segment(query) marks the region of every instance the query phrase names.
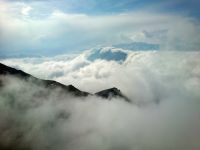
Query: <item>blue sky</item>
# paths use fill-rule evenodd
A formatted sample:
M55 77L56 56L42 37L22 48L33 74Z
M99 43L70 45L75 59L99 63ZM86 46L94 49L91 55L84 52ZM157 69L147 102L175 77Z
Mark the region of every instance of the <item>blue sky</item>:
M92 15L98 15L114 13L119 13L123 12L136 11L141 9L154 11L157 12L176 13L185 15L189 15L198 19L200 19L199 7L200 3L198 0L145 0L122 0L124 1L118 0L58 0L60 1L54 0L9 0L6 2L19 2L28 3L36 6L47 13L51 12L54 9L59 9L63 11L63 12L72 13L84 13Z
M141 42L160 44L162 49L167 50L199 50L200 46L199 43L200 39L199 35L200 31L199 26L200 15L199 10L200 2L196 0L170 0L166 1L162 0L100 0L45 0L0 0L0 45L0 55L11 54L24 54L49 55L53 55L65 53L71 53L100 45L107 46L124 43Z
M125 1L117 0L65 0L58 0L60 1L52 0L7 0L6 2L14 3L15 2L27 3L33 5L37 5L37 3L40 8L43 8L46 12L51 11L51 9L59 9L65 12L78 13L84 13L96 15L101 14L118 13L120 12L133 11L141 9L148 9L153 11L163 12L167 12L182 13L186 12L190 15L199 18L199 6L200 2L197 0L144 0L123 0ZM44 6L41 5L44 4L48 4ZM47 9L44 8L49 8Z

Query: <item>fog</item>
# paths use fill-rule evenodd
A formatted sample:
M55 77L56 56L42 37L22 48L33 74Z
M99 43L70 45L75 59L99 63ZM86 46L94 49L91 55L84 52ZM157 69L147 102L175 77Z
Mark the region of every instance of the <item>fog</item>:
M200 52L157 52L149 51L147 52L127 52L128 56L124 62L108 61L100 59L90 62L87 58L87 54L83 54L72 59L57 59L53 58L49 59L44 58L26 59L9 59L0 61L8 65L12 65L38 77L44 78L53 79L66 84L72 84L82 90L93 93L103 89L116 86L128 97L131 99L132 103L128 103L122 99L115 98L110 101L98 97L92 96L81 98L74 97L67 93L63 93L59 88L53 91L35 85L31 80L27 82L11 77L2 77L6 84L0 89L0 148L4 149L59 150L162 150L200 150L200 93ZM40 90L47 94L40 96Z

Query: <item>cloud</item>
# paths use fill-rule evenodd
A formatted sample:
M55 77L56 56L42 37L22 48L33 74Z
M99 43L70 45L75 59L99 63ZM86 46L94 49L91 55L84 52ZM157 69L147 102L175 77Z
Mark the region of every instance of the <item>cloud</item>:
M21 81L15 78L3 78L6 83L0 91L0 149L23 149L42 150L46 149L73 150L116 150L125 149L130 150L134 149L141 150L186 150L190 149L199 150L200 129L199 110L200 73L199 32L199 22L192 18L185 16L152 13L143 11L98 15L92 15L80 13L67 13L60 10L51 10L43 17L36 15L40 11L30 3L27 7L21 3L13 3L1 2L0 9L0 53L16 52L37 53L43 54L55 53L55 49L59 53L87 47L118 44L139 41L150 43L157 43L161 45L161 51L141 51L135 52L118 48L108 47L100 49L93 61L89 58L94 53L93 49L78 55L64 55L52 57L0 59L2 63L23 70L40 78L56 80L64 84L72 84L82 90L93 93L111 87L117 87L128 97L132 100L132 104L116 99L109 101L93 96L82 99L60 92L59 88L53 92L36 85L31 81L27 82ZM112 53L120 54L126 55L120 62ZM46 97L38 96L41 91L46 92ZM184 52L170 51L162 51L163 50L178 50ZM24 15L20 12L24 9Z
M139 52L123 51L122 49L120 50L128 56L124 61L119 62L112 60L114 59L109 60L99 57L91 61L89 60L91 51L87 51L80 55L73 58L67 59L67 57L55 58L54 57L50 58L14 59L10 59L2 60L3 63L16 67L34 75L38 77L48 79L52 79L60 82L66 84L72 84L81 89L87 91L91 92L95 92L99 91L103 89L110 88L114 86L119 87L128 97L133 98L135 102L140 103L146 103L156 100L160 102L162 98L160 95L165 95L170 94L173 90L170 86L181 90L183 90L179 88L186 85L183 84L187 81L190 82L190 78L186 78L188 77L197 76L198 80L199 74L199 69L198 62L199 52L186 52L182 53L176 52L154 52L156 51L143 52L137 51ZM173 83L168 83L168 79L175 80L177 76L183 77L179 79ZM145 92L145 95L141 94L141 90L142 88L142 93ZM196 80L192 78L191 81Z
M176 150L187 150L191 148L197 150L200 148L199 141L200 136L199 129L200 122L199 119L200 113L199 109L200 71L199 52L158 52L154 51L132 52L128 53L127 59L121 63L99 59L92 61L87 60L89 51L75 57L70 57L62 56L54 58L11 59L1 60L1 62L12 66L12 64L21 69L36 76L56 80L66 84L72 84L81 89L89 92L93 92L114 86L120 88L123 93L130 97L133 103L131 104L119 100L107 101L97 97L92 96L85 99L76 98L58 91L52 92L35 85L31 81L27 83L16 79L8 79L5 87L0 92L0 112L0 139L1 145L17 146L18 149L29 148L40 150L41 149L60 149L81 150L100 149L109 150L115 149L161 150L169 149ZM37 94L40 90L48 92L47 97L38 97ZM58 76L51 76L56 72L63 72Z
M26 6L22 8L21 13L24 15L29 15L29 13L33 8L29 6Z
M56 9L50 9L46 15L42 16L43 12L40 8L30 4L26 5L19 3L11 3L1 2L1 24L0 28L1 32L0 38L1 46L0 51L5 54L12 53L21 53L30 54L40 53L40 55L51 55L58 54L91 48L97 45L109 46L114 44L118 44L130 42L136 42L140 41L150 43L157 43L161 45L161 49L174 50L199 50L199 35L200 30L198 21L188 16L183 16L167 14L161 14L144 11L145 10L131 12L102 15L95 15L80 13L69 13ZM21 11L25 8L29 8L29 7L33 8L29 13L29 15L22 15ZM151 37L150 35L146 33L151 33Z

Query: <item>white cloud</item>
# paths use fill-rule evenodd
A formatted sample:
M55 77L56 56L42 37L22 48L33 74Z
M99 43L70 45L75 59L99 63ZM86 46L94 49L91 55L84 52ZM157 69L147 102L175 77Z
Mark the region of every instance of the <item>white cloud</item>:
M73 84L82 90L93 92L114 86L120 88L122 92L132 99L132 104L117 100L108 101L95 97L89 97L83 100L75 98L55 92L50 92L46 98L37 98L35 93L41 89L33 84L28 84L20 81L11 80L10 84L6 84L6 88L0 91L0 97L1 101L0 106L0 131L4 134L0 134L0 142L6 143L5 137L13 139L19 136L18 130L24 135L18 140L25 146L30 146L34 149L43 149L47 147L50 149L59 149L82 150L99 149L110 150L115 149L162 150L168 149L177 150L187 150L191 148L197 150L200 148L199 141L200 135L199 131L200 123L199 118L200 114L199 107L200 73L199 69L200 61L200 52L156 52L150 51L148 52L134 52L130 53L126 61L120 64L114 61L97 60L93 62L86 60L87 55L83 54L74 58L67 59L66 57L30 59L13 59L1 60L1 62L9 65L13 65L37 76L46 77L59 81L66 84ZM64 74L60 76L50 76L54 73L60 71ZM4 126L9 124L10 119L13 123L4 130ZM7 103L12 101L12 96L14 96L15 103ZM22 108L26 109L26 113L23 113ZM62 118L69 115L69 119Z
M125 14L101 15L95 16L84 14L80 14L66 13L56 9L47 16L42 18L34 16L24 18L18 14L24 9L25 13L30 12L30 6L12 5L9 3L2 4L1 11L1 28L0 26L1 34L0 40L1 42L1 50L14 50L19 49L26 51L31 50L37 53L44 51L44 49L50 53L55 50L59 52L64 49L72 51L73 50L82 49L99 45L109 45L126 42L139 41L160 43L162 49L173 50L199 50L200 28L198 22L191 18L182 16L166 14L159 14L142 11L138 12L129 12ZM151 33L155 36L149 36L145 33ZM3 9L4 5L8 9ZM12 42L12 45L8 44Z
M52 92L30 83L11 78L8 79L9 84L0 90L0 149L9 146L15 146L15 149L25 149L42 150L46 149L73 150L92 150L96 149L103 150L133 149L142 150L186 150L190 149L199 150L200 128L199 111L200 89L200 52L149 51L145 52L132 52L119 49L112 49L111 52L122 51L129 55L123 63L99 59L92 62L86 59L91 51L84 52L82 55L33 58L5 59L0 61L6 64L23 70L37 77L55 80L65 84L72 84L82 90L93 93L106 88L117 87L132 100L132 104L116 99L109 101L93 96L82 99L63 94L58 91ZM44 18L25 17L31 12L31 6L1 2L0 9L0 50L5 49L41 48L50 48L63 43L66 47L73 44L82 46L92 43L101 45L135 41L152 42L161 43L162 49L173 50L199 50L199 23L188 17L142 12L130 12L126 14L119 14L92 16L84 14L69 14L56 10ZM44 98L37 95L40 90L47 92L47 96ZM56 44L52 41L61 41ZM108 51L107 47L103 51Z
M21 12L22 14L27 16L27 14L28 16L30 12L33 8L29 6L24 6L21 10Z
M38 60L33 58L31 62L29 59L12 59L2 60L3 63L19 68L38 77L56 80L62 83L67 84L72 84L81 89L90 92L94 92L114 86L119 87L130 97L135 100L139 102L149 100L147 101L152 101L156 99L159 101L160 98L155 96L154 92L162 95L163 91L166 91L166 93L171 92L170 85L176 89L174 83L168 83L168 79L175 80L177 76L181 76L183 78L178 78L176 82L177 86L186 82L189 81L191 76L199 77L199 67L198 62L199 52L186 52L182 53L178 52L157 52L153 51L145 52L139 52L123 51L128 54L127 58L124 62L120 63L114 61L98 60L91 62L87 59L89 51L88 51L74 58L70 59L66 59L66 57L61 57L61 59L49 58L51 59L44 59L44 61L41 57L39 63ZM142 93L144 92L147 94L143 95L140 93L142 88Z

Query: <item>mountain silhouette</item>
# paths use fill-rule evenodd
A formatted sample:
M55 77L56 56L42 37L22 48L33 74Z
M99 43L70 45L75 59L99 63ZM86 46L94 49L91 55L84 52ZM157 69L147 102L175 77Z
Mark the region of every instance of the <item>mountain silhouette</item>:
M126 96L122 94L120 90L115 87L108 89L100 91L100 92L95 93L95 95L99 96L106 99L112 99L113 97L117 97L122 98L128 102L130 102L130 101Z
M22 71L5 65L1 63L0 64L0 76L10 76L18 78L22 80L28 81L29 80L33 81L33 83L39 85L39 86L43 86L51 90L55 90L55 89L59 88L65 92L72 94L73 96L84 97L91 95L95 95L103 98L106 99L110 100L117 97L121 98L128 102L130 102L130 101L126 96L122 94L120 90L115 87L108 89L100 91L94 94L92 94L88 92L82 91L72 85L65 85L60 83L56 81L50 80L45 80L37 78L27 73ZM3 85L3 78L0 77L0 87L4 86Z

